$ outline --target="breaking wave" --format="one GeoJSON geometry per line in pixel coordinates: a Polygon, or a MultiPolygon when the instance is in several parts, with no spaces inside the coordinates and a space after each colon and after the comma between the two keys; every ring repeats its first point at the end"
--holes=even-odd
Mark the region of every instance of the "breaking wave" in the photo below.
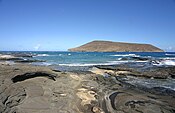
{"type": "Polygon", "coordinates": [[[175,54],[164,54],[167,56],[175,56],[175,54]]]}
{"type": "Polygon", "coordinates": [[[109,55],[112,56],[116,56],[125,57],[129,56],[134,57],[139,57],[139,55],[133,54],[117,54],[113,55],[109,55]]]}
{"type": "Polygon", "coordinates": [[[39,54],[36,56],[49,56],[51,55],[45,54],[39,54]]]}
{"type": "Polygon", "coordinates": [[[154,61],[156,62],[152,64],[154,65],[159,66],[167,65],[165,66],[175,66],[175,61],[171,60],[162,60],[160,61],[154,61]]]}

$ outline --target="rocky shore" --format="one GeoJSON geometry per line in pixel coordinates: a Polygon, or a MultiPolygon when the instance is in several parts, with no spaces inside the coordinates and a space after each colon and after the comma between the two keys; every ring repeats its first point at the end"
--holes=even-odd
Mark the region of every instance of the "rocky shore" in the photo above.
{"type": "Polygon", "coordinates": [[[88,72],[74,71],[68,72],[63,72],[50,67],[40,66],[34,66],[27,64],[21,63],[17,63],[13,64],[1,62],[0,65],[0,113],[49,113],[47,112],[54,113],[175,113],[175,91],[166,89],[161,87],[152,87],[154,88],[143,87],[139,85],[134,85],[129,82],[124,81],[130,77],[153,79],[165,79],[169,78],[174,79],[175,71],[175,67],[169,67],[149,69],[139,68],[135,68],[126,64],[125,65],[109,66],[95,66],[91,68],[88,72]]]}

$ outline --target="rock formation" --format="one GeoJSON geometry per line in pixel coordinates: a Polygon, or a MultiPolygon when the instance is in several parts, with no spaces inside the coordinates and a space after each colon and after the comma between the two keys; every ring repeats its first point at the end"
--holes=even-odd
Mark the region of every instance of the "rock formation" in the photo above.
{"type": "MultiPolygon", "coordinates": [[[[175,91],[166,89],[162,87],[154,87],[151,89],[139,86],[131,85],[120,78],[132,76],[130,74],[137,76],[141,76],[137,70],[134,70],[125,66],[125,68],[112,66],[103,66],[95,67],[94,66],[95,70],[92,69],[91,72],[84,74],[76,72],[61,72],[58,70],[54,70],[47,67],[27,65],[28,64],[12,64],[14,65],[1,64],[0,67],[0,113],[61,113],[132,113],[175,113],[175,91]]],[[[171,74],[174,75],[174,68],[166,68],[166,70],[171,70],[171,74]]],[[[163,71],[162,68],[156,71],[163,71]]]]}

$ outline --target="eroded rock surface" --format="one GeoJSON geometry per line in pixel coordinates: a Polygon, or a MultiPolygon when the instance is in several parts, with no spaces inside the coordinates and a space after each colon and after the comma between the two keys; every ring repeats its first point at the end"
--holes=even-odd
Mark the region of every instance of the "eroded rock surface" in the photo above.
{"type": "Polygon", "coordinates": [[[69,72],[53,71],[47,67],[33,66],[21,64],[9,65],[4,64],[0,66],[0,112],[5,113],[15,112],[18,113],[57,113],[175,113],[175,98],[172,92],[167,92],[167,94],[161,93],[154,93],[160,91],[160,89],[152,89],[152,91],[148,89],[140,88],[134,86],[119,79],[118,77],[125,76],[135,73],[139,76],[142,74],[131,68],[118,68],[110,66],[108,67],[99,68],[97,67],[90,70],[94,73],[85,73],[69,72]]]}
{"type": "Polygon", "coordinates": [[[92,68],[94,69],[91,71],[96,71],[95,73],[102,71],[105,72],[116,75],[126,75],[140,77],[154,78],[159,79],[165,79],[169,77],[170,77],[174,78],[175,76],[175,66],[167,67],[155,67],[145,68],[144,64],[140,65],[142,66],[137,66],[135,67],[131,65],[132,66],[128,66],[128,64],[120,64],[122,65],[110,66],[96,66],[96,68],[92,68]]]}

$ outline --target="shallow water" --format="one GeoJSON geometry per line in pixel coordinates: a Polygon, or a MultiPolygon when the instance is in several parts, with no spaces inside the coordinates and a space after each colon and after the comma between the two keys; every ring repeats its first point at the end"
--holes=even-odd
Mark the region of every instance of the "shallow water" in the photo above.
{"type": "Polygon", "coordinates": [[[153,79],[148,78],[138,77],[130,76],[126,76],[128,77],[121,77],[117,79],[124,81],[122,82],[128,83],[137,87],[139,86],[140,87],[151,89],[151,88],[160,87],[167,89],[169,89],[175,91],[175,79],[170,78],[166,79],[155,79],[151,78],[153,79]]]}

